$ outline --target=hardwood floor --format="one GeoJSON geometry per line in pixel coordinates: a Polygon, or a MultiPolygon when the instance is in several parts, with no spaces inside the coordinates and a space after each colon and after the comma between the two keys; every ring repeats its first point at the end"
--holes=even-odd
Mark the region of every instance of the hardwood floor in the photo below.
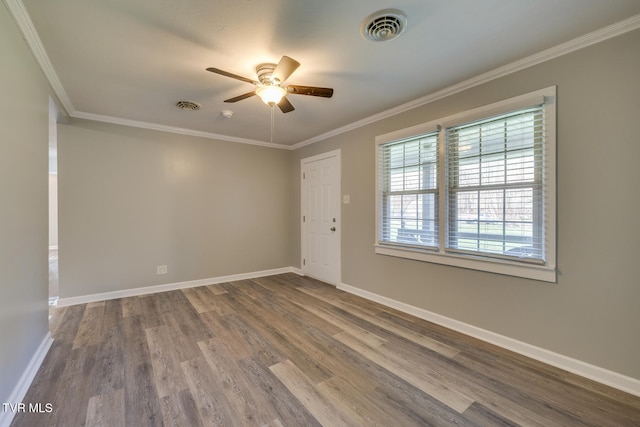
{"type": "Polygon", "coordinates": [[[200,426],[217,425],[240,426],[398,426],[429,425],[640,426],[640,399],[411,316],[343,292],[315,280],[291,274],[281,275],[57,309],[51,325],[55,340],[24,401],[30,403],[51,404],[52,412],[17,414],[12,426],[200,426]]]}

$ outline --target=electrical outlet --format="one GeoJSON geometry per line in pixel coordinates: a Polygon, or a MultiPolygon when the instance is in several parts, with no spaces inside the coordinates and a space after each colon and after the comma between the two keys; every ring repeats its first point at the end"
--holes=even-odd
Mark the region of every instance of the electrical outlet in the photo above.
{"type": "Polygon", "coordinates": [[[165,265],[161,265],[163,266],[157,266],[157,273],[158,275],[167,274],[167,266],[165,265]]]}

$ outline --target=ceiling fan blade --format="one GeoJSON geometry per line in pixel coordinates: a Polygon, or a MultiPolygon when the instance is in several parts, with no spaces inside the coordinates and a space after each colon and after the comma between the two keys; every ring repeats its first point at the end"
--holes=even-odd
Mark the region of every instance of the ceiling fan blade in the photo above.
{"type": "Polygon", "coordinates": [[[315,96],[329,98],[333,95],[333,88],[327,88],[308,86],[292,85],[288,85],[286,88],[289,92],[293,94],[315,96]]]}
{"type": "Polygon", "coordinates": [[[257,92],[253,91],[225,100],[224,101],[224,102],[229,103],[234,103],[250,97],[256,95],[256,93],[257,92]]]}
{"type": "Polygon", "coordinates": [[[278,104],[278,106],[283,113],[287,113],[295,110],[295,109],[288,99],[284,96],[278,104]]]}
{"type": "Polygon", "coordinates": [[[272,78],[277,80],[281,83],[291,76],[296,69],[300,66],[299,62],[287,56],[283,56],[277,65],[272,74],[272,78]]]}
{"type": "Polygon", "coordinates": [[[229,72],[215,68],[211,67],[206,69],[208,71],[228,77],[238,80],[256,85],[260,84],[258,82],[229,72]]]}

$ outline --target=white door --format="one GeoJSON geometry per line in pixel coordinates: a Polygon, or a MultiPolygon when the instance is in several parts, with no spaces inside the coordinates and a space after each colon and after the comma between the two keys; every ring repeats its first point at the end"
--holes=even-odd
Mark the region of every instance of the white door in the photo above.
{"type": "Polygon", "coordinates": [[[302,160],[301,168],[302,212],[302,272],[307,275],[331,284],[338,285],[340,280],[340,177],[340,151],[338,150],[302,160]]]}

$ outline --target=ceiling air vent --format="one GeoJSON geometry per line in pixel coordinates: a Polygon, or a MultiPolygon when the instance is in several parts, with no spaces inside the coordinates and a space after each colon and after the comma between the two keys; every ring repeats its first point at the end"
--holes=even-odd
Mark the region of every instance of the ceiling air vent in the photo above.
{"type": "Polygon", "coordinates": [[[402,11],[395,9],[385,9],[368,16],[363,22],[360,29],[363,37],[368,40],[373,41],[386,41],[394,39],[404,32],[407,22],[407,17],[402,11]]]}
{"type": "Polygon", "coordinates": [[[177,107],[184,110],[193,111],[199,110],[201,107],[200,105],[194,102],[188,101],[180,101],[176,103],[177,107]]]}

